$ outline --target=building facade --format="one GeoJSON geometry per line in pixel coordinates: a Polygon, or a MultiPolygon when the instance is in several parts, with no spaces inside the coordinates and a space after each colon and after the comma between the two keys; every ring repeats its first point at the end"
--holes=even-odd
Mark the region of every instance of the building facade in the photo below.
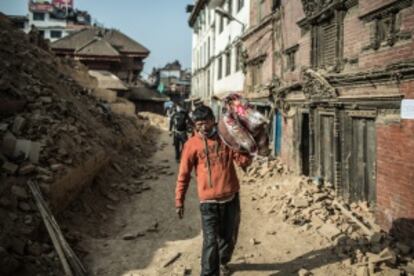
{"type": "Polygon", "coordinates": [[[192,96],[201,98],[202,100],[211,104],[215,107],[215,111],[218,112],[219,108],[216,101],[212,101],[213,96],[230,92],[243,92],[244,76],[242,69],[240,60],[241,54],[241,37],[248,27],[249,21],[249,0],[230,0],[214,1],[198,0],[192,8],[189,23],[193,30],[192,45],[192,96]]]}
{"type": "Polygon", "coordinates": [[[257,0],[250,5],[251,25],[243,37],[245,53],[244,58],[246,73],[244,92],[247,97],[271,101],[270,111],[274,113],[272,125],[276,152],[294,171],[332,184],[338,196],[349,202],[366,201],[375,210],[378,221],[384,229],[391,230],[406,236],[414,232],[414,196],[410,192],[414,187],[411,181],[414,161],[414,121],[400,118],[402,99],[414,99],[414,10],[413,1],[401,0],[257,0]]]}
{"type": "Polygon", "coordinates": [[[28,22],[25,27],[24,31],[27,33],[35,27],[43,38],[52,42],[91,25],[91,16],[85,11],[75,10],[73,0],[56,0],[50,1],[36,0],[29,0],[28,7],[28,22]]]}

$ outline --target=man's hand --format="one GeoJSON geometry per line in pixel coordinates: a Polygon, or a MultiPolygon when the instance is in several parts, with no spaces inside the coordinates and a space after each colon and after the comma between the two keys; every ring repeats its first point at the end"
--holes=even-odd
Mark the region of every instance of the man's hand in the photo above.
{"type": "Polygon", "coordinates": [[[176,212],[180,220],[181,219],[182,219],[184,215],[184,206],[180,206],[182,207],[176,207],[176,212]]]}
{"type": "Polygon", "coordinates": [[[173,134],[171,130],[169,133],[169,136],[173,136],[171,135],[173,134]]]}

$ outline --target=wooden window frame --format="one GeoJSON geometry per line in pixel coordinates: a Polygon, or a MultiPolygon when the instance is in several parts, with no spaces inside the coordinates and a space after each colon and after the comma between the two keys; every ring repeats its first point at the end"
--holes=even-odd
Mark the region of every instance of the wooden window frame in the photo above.
{"type": "Polygon", "coordinates": [[[311,55],[311,61],[312,67],[317,68],[326,68],[333,67],[334,71],[338,72],[342,70],[343,66],[343,61],[342,63],[343,56],[344,22],[345,10],[334,10],[332,11],[328,11],[315,21],[312,23],[311,32],[311,36],[312,40],[311,47],[312,54],[311,55]],[[334,42],[334,55],[332,63],[329,63],[328,59],[327,42],[324,36],[328,34],[329,27],[333,28],[329,25],[333,25],[334,30],[333,31],[335,37],[331,38],[334,42]]]}
{"type": "Polygon", "coordinates": [[[232,51],[230,49],[225,53],[226,61],[226,65],[225,76],[229,76],[231,73],[231,60],[232,54],[231,56],[232,51]]]}
{"type": "Polygon", "coordinates": [[[63,36],[63,32],[60,30],[51,30],[50,33],[50,37],[53,38],[62,38],[63,36]],[[60,35],[57,35],[58,34],[60,35]]]}
{"type": "Polygon", "coordinates": [[[244,4],[244,0],[237,0],[238,7],[237,8],[237,12],[239,12],[243,7],[245,3],[244,4]]]}
{"type": "Polygon", "coordinates": [[[43,12],[33,12],[33,21],[45,21],[46,19],[46,14],[43,12]]]}
{"type": "Polygon", "coordinates": [[[218,80],[221,80],[223,76],[223,56],[221,55],[218,59],[218,66],[217,70],[218,76],[218,80]]]}
{"type": "Polygon", "coordinates": [[[241,70],[241,62],[242,48],[242,44],[238,44],[237,46],[236,44],[235,57],[235,71],[238,72],[241,70]]]}
{"type": "Polygon", "coordinates": [[[296,68],[296,52],[298,51],[299,45],[300,44],[297,44],[285,50],[286,60],[286,70],[289,71],[294,71],[296,68]]]}

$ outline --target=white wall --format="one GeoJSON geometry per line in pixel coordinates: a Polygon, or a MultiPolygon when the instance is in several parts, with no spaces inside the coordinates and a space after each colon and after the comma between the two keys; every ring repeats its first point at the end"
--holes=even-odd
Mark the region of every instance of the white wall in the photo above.
{"type": "MultiPolygon", "coordinates": [[[[238,12],[237,0],[231,0],[233,8],[232,15],[245,24],[244,31],[241,24],[235,21],[231,21],[227,23],[228,19],[224,19],[224,26],[223,31],[219,33],[220,16],[216,12],[205,7],[208,11],[208,13],[201,11],[198,16],[205,19],[198,33],[195,33],[193,26],[192,51],[192,72],[193,76],[192,89],[192,95],[200,97],[209,102],[212,95],[225,92],[242,91],[244,84],[244,75],[241,70],[236,72],[236,45],[241,42],[240,39],[242,32],[247,30],[250,18],[250,0],[245,0],[242,8],[238,12]],[[224,56],[224,50],[229,48],[231,52],[231,73],[226,77],[226,60],[224,56]],[[223,54],[222,73],[222,78],[218,80],[218,57],[223,54]],[[210,38],[210,54],[208,57],[208,41],[210,38]],[[208,14],[210,19],[208,22],[208,14]]],[[[227,0],[223,10],[228,11],[227,0]]]]}
{"type": "MultiPolygon", "coordinates": [[[[245,0],[243,8],[239,11],[237,11],[237,0],[233,0],[233,11],[232,15],[245,25],[244,30],[241,24],[235,21],[231,21],[227,24],[227,19],[224,20],[224,27],[222,32],[220,34],[217,25],[217,38],[215,48],[215,55],[219,56],[222,55],[223,59],[222,78],[218,80],[218,74],[214,75],[215,80],[214,91],[215,94],[226,92],[242,91],[244,83],[244,75],[242,70],[236,71],[236,47],[238,43],[241,43],[240,38],[242,31],[246,31],[249,25],[249,21],[250,13],[249,9],[250,5],[250,0],[245,0]],[[229,47],[231,54],[231,71],[230,75],[226,76],[226,60],[224,52],[229,47]]],[[[228,10],[227,2],[224,8],[227,12],[228,10]]],[[[219,15],[216,15],[217,22],[219,22],[219,15]]],[[[218,69],[218,62],[216,62],[216,72],[218,69]]]]}
{"type": "Polygon", "coordinates": [[[33,12],[29,12],[29,26],[34,25],[38,28],[44,28],[53,26],[54,27],[66,27],[67,23],[66,24],[66,20],[59,20],[52,18],[51,18],[49,13],[45,13],[45,21],[33,20],[33,12]]]}
{"type": "Polygon", "coordinates": [[[45,12],[45,17],[43,21],[39,20],[33,20],[33,12],[30,11],[28,17],[29,20],[27,29],[25,30],[27,33],[31,30],[31,26],[34,25],[39,31],[43,31],[44,33],[44,39],[48,39],[52,42],[56,40],[66,36],[70,34],[70,30],[66,30],[67,23],[66,20],[60,20],[52,18],[51,18],[49,13],[45,12]],[[52,38],[51,36],[51,32],[54,31],[60,31],[62,34],[60,38],[52,38]]]}
{"type": "Polygon", "coordinates": [[[214,70],[214,63],[211,61],[214,54],[214,43],[213,43],[215,34],[214,23],[214,11],[205,7],[199,14],[199,18],[203,18],[203,21],[197,34],[195,31],[196,24],[193,28],[192,47],[192,72],[193,76],[192,87],[192,95],[202,98],[204,100],[208,101],[213,93],[212,73],[214,70]]]}

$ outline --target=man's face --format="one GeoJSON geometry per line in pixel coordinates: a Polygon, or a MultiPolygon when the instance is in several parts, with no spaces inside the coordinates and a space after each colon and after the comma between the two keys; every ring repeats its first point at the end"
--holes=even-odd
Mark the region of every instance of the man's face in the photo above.
{"type": "Polygon", "coordinates": [[[195,127],[198,132],[203,135],[206,135],[210,133],[214,126],[214,120],[210,119],[209,120],[205,120],[197,121],[195,123],[195,127]]]}

